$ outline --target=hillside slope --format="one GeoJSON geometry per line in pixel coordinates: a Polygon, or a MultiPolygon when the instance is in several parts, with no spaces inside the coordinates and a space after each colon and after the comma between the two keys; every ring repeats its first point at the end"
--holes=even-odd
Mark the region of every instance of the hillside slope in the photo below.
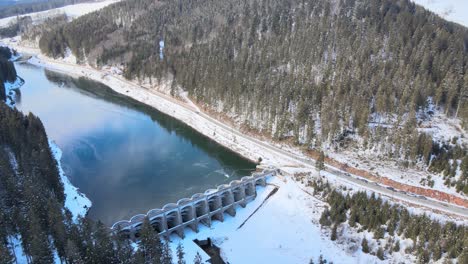
{"type": "Polygon", "coordinates": [[[126,78],[134,79],[156,88],[162,82],[171,82],[170,94],[178,94],[179,87],[188,92],[189,97],[212,110],[224,114],[245,129],[306,148],[369,153],[374,157],[389,159],[401,168],[414,167],[432,172],[432,177],[440,177],[446,186],[467,193],[468,189],[466,140],[460,138],[466,133],[468,113],[468,85],[467,62],[468,29],[446,21],[409,1],[374,0],[308,1],[291,0],[283,1],[216,1],[202,0],[160,1],[139,0],[121,2],[67,24],[46,31],[38,44],[42,51],[52,57],[61,57],[70,49],[80,62],[100,67],[108,65],[122,68],[126,78]],[[444,118],[453,118],[459,121],[459,133],[443,140],[421,128],[440,114],[444,118]]]}

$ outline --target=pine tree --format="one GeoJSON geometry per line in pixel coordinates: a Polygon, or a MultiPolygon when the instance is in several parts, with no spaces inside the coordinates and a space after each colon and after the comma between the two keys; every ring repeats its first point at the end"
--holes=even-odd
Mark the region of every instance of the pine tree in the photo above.
{"type": "Polygon", "coordinates": [[[116,261],[114,249],[114,242],[110,239],[108,230],[103,223],[99,221],[96,226],[96,230],[94,233],[95,248],[96,262],[99,263],[115,263],[116,261]]]}
{"type": "Polygon", "coordinates": [[[202,260],[203,262],[201,255],[199,253],[198,251],[194,259],[193,263],[196,264],[202,264],[202,260]]]}
{"type": "Polygon", "coordinates": [[[362,250],[364,253],[368,253],[370,252],[369,249],[368,243],[366,238],[363,238],[363,239],[361,244],[362,250]]]}
{"type": "Polygon", "coordinates": [[[377,239],[382,239],[384,237],[385,231],[383,227],[381,226],[379,226],[374,232],[374,238],[377,239]]]}
{"type": "Polygon", "coordinates": [[[163,244],[161,245],[163,245],[162,249],[161,264],[172,264],[172,254],[171,250],[169,246],[169,243],[166,239],[163,244]]]}
{"type": "Polygon", "coordinates": [[[376,255],[380,260],[384,260],[384,252],[382,248],[380,246],[377,251],[376,255]]]}
{"type": "Polygon", "coordinates": [[[177,247],[177,252],[178,262],[176,263],[181,264],[185,264],[184,256],[185,252],[184,254],[182,243],[181,245],[180,241],[177,247]]]}
{"type": "Polygon", "coordinates": [[[399,240],[397,240],[393,248],[394,253],[395,252],[399,252],[400,250],[400,245],[399,240]]]}
{"type": "Polygon", "coordinates": [[[324,170],[325,166],[324,168],[324,162],[325,156],[323,151],[320,151],[319,156],[317,160],[315,165],[318,172],[319,171],[324,170]]]}
{"type": "Polygon", "coordinates": [[[82,258],[80,254],[79,250],[75,244],[70,240],[68,240],[66,246],[65,250],[66,252],[66,259],[68,263],[80,264],[84,264],[85,263],[82,258]]]}
{"type": "Polygon", "coordinates": [[[319,256],[319,264],[326,264],[327,262],[326,258],[325,260],[322,254],[319,256]]]}
{"type": "Polygon", "coordinates": [[[331,240],[334,241],[337,239],[337,224],[334,224],[332,228],[331,236],[331,240]]]}
{"type": "Polygon", "coordinates": [[[169,263],[162,261],[163,255],[165,253],[159,237],[150,224],[147,216],[143,221],[140,233],[140,242],[138,252],[142,257],[145,261],[145,263],[159,263],[160,259],[162,264],[169,263]]]}
{"type": "Polygon", "coordinates": [[[31,257],[33,263],[53,263],[53,258],[51,249],[46,233],[42,229],[40,225],[40,221],[34,213],[30,211],[30,231],[31,237],[24,239],[28,239],[29,249],[28,253],[31,257]]]}
{"type": "Polygon", "coordinates": [[[127,264],[134,263],[133,249],[131,245],[130,244],[130,240],[123,236],[120,232],[121,230],[117,229],[114,234],[112,240],[114,241],[115,245],[116,259],[117,263],[123,264],[127,264]]]}
{"type": "Polygon", "coordinates": [[[320,218],[319,223],[323,226],[330,226],[331,224],[331,222],[329,218],[330,216],[330,212],[327,207],[326,209],[325,207],[325,209],[322,214],[320,218]]]}

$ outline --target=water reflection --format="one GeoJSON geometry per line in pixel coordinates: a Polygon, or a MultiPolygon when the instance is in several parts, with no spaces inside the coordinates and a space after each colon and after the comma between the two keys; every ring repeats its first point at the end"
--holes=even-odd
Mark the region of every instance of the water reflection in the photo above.
{"type": "Polygon", "coordinates": [[[201,135],[183,123],[122,95],[117,94],[104,85],[82,78],[78,79],[48,71],[26,64],[17,65],[18,74],[27,81],[22,88],[22,101],[16,106],[24,112],[31,111],[41,118],[49,136],[56,141],[63,151],[62,165],[73,184],[80,188],[94,203],[89,215],[108,224],[179,199],[249,174],[254,169],[254,165],[201,135]]]}

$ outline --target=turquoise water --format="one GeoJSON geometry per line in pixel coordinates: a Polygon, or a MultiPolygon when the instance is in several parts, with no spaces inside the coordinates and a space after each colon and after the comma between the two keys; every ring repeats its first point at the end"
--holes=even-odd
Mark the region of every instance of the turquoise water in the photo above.
{"type": "Polygon", "coordinates": [[[17,72],[25,81],[16,107],[24,112],[31,112],[40,117],[50,138],[56,142],[63,152],[62,165],[71,182],[83,192],[93,203],[88,216],[109,225],[121,219],[128,219],[132,216],[180,199],[241,177],[249,174],[255,169],[255,165],[205,137],[179,121],[127,97],[118,94],[102,84],[82,78],[78,79],[45,70],[34,65],[16,63],[17,72]]]}

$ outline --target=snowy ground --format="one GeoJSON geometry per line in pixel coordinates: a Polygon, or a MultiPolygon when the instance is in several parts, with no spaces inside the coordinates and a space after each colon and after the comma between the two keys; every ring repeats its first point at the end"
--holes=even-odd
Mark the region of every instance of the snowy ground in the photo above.
{"type": "MultiPolygon", "coordinates": [[[[193,241],[194,239],[203,240],[210,238],[221,250],[221,254],[224,260],[230,263],[308,263],[311,258],[316,264],[320,255],[334,263],[416,263],[416,257],[405,253],[405,248],[413,245],[412,240],[395,237],[400,241],[401,251],[386,255],[384,262],[372,255],[363,253],[361,249],[361,242],[364,237],[369,241],[371,252],[375,253],[378,246],[385,247],[389,237],[387,233],[383,239],[375,240],[372,232],[357,232],[357,228],[350,228],[345,221],[338,229],[338,239],[334,242],[330,240],[330,228],[321,229],[319,222],[320,216],[327,204],[312,195],[313,189],[287,175],[268,178],[267,188],[257,187],[258,197],[244,208],[238,207],[235,218],[226,214],[224,223],[215,221],[211,228],[202,225],[198,234],[189,229],[185,229],[186,238],[182,240],[175,234],[171,236],[171,247],[174,253],[179,242],[183,245],[186,253],[186,262],[190,263],[197,251],[205,257],[203,253],[193,241]],[[262,205],[266,198],[276,186],[280,189],[262,205]]],[[[283,168],[284,174],[305,173],[310,173],[311,177],[318,178],[318,173],[314,170],[306,170],[294,168],[283,168]]],[[[331,175],[327,175],[326,179],[340,190],[349,190],[347,186],[331,175]]],[[[432,218],[444,222],[448,219],[444,216],[431,213],[432,218]]],[[[427,214],[426,210],[410,208],[411,213],[418,214],[427,214]]],[[[468,220],[453,220],[458,224],[467,225],[468,220]]],[[[356,186],[351,193],[365,190],[356,186]]],[[[388,198],[382,198],[392,203],[388,198]]]]}
{"type": "MultiPolygon", "coordinates": [[[[192,240],[196,239],[203,240],[209,237],[213,240],[214,244],[221,248],[221,254],[224,260],[233,263],[308,263],[311,258],[316,263],[320,255],[334,263],[374,263],[381,262],[376,257],[363,253],[359,248],[349,249],[350,245],[345,243],[339,244],[331,241],[327,232],[321,229],[318,222],[321,214],[326,204],[312,196],[307,192],[303,190],[300,184],[288,177],[280,176],[269,178],[267,188],[257,187],[258,197],[244,208],[238,208],[234,218],[226,214],[224,223],[215,221],[211,228],[202,225],[198,234],[186,228],[186,238],[182,240],[176,235],[171,236],[171,245],[173,252],[180,241],[183,245],[186,253],[186,262],[191,263],[197,251],[202,252],[192,240]],[[279,187],[278,191],[266,201],[263,205],[250,219],[246,220],[260,205],[276,186],[279,187]],[[240,229],[239,226],[246,221],[240,229]]],[[[396,255],[400,261],[409,263],[408,258],[400,258],[396,255]]]]}
{"type": "MultiPolygon", "coordinates": [[[[351,147],[351,149],[335,151],[325,153],[332,158],[353,167],[366,170],[376,175],[384,176],[399,182],[414,186],[437,190],[460,197],[464,198],[468,197],[462,193],[457,193],[455,187],[451,187],[444,184],[443,175],[430,172],[425,164],[418,164],[413,168],[404,168],[401,164],[397,164],[395,160],[390,160],[385,152],[380,151],[378,148],[363,150],[361,148],[351,147]],[[434,180],[434,186],[430,187],[427,183],[427,179],[434,180]]],[[[457,144],[468,146],[468,131],[463,129],[460,118],[448,117],[444,113],[444,109],[433,104],[431,98],[429,98],[427,107],[417,112],[418,125],[418,131],[431,135],[434,141],[439,142],[452,142],[455,137],[457,144]]],[[[394,120],[385,120],[383,123],[387,126],[393,126],[394,120]]],[[[457,179],[460,172],[453,178],[457,179]]],[[[382,122],[378,122],[380,127],[382,122]]],[[[379,118],[373,118],[378,120],[379,118]]]]}
{"type": "MultiPolygon", "coordinates": [[[[20,17],[27,16],[31,16],[34,22],[36,23],[48,17],[60,14],[65,14],[69,17],[73,19],[100,9],[113,3],[120,1],[121,0],[106,0],[98,2],[84,3],[74,5],[70,5],[54,9],[38,12],[28,14],[20,15],[20,17]]],[[[0,27],[4,27],[8,25],[8,24],[16,19],[16,16],[0,19],[0,27]]]]}
{"type": "Polygon", "coordinates": [[[439,15],[445,19],[449,21],[455,22],[468,27],[468,0],[410,0],[439,15]]]}

